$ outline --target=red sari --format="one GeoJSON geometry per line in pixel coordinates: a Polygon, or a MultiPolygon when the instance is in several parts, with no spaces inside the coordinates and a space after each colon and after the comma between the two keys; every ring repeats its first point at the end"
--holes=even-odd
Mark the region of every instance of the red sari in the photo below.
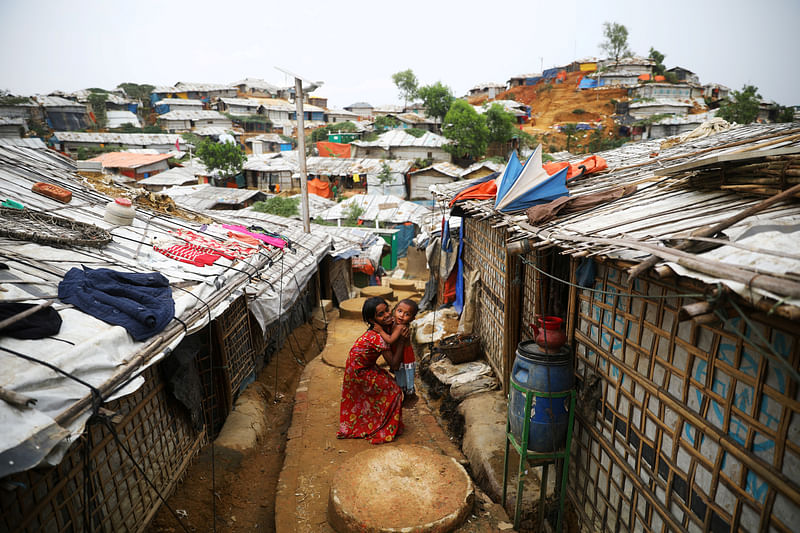
{"type": "Polygon", "coordinates": [[[402,415],[402,392],[390,374],[385,370],[377,366],[377,359],[389,347],[376,331],[368,330],[355,343],[350,351],[343,378],[342,397],[340,407],[340,422],[337,438],[369,438],[371,443],[376,444],[393,441],[403,430],[402,415]]]}

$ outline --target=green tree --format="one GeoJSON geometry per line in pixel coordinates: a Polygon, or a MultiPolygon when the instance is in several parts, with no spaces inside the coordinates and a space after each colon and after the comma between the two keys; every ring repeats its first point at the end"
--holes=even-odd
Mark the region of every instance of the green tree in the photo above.
{"type": "Polygon", "coordinates": [[[748,124],[752,122],[757,118],[759,109],[759,104],[761,97],[756,86],[746,84],[741,91],[733,90],[728,100],[721,104],[718,112],[718,116],[729,122],[735,122],[739,124],[748,124]]]}
{"type": "Polygon", "coordinates": [[[489,132],[489,142],[505,143],[512,139],[517,131],[515,116],[509,112],[505,110],[505,108],[499,104],[492,104],[484,115],[489,132]]]}
{"type": "Polygon", "coordinates": [[[396,118],[388,116],[379,116],[374,123],[374,127],[381,132],[396,128],[400,123],[396,118]]]}
{"type": "Polygon", "coordinates": [[[300,197],[298,196],[289,198],[289,197],[274,196],[264,201],[256,202],[252,206],[254,211],[273,214],[287,218],[295,216],[299,216],[299,205],[300,197]]]}
{"type": "Polygon", "coordinates": [[[445,150],[457,157],[476,160],[485,154],[490,134],[485,118],[477,113],[473,107],[462,99],[456,99],[444,119],[442,130],[444,136],[454,142],[444,146],[445,150]]]}
{"type": "Polygon", "coordinates": [[[149,108],[150,95],[155,87],[153,85],[145,84],[138,84],[130,82],[119,83],[117,88],[122,90],[130,98],[136,100],[141,100],[149,108]]]}
{"type": "Polygon", "coordinates": [[[387,162],[383,162],[381,166],[381,170],[379,174],[378,172],[377,178],[381,185],[385,195],[385,185],[392,180],[391,169],[387,162]]]}
{"type": "Polygon", "coordinates": [[[655,62],[653,69],[654,75],[665,75],[666,70],[663,62],[666,56],[653,48],[652,46],[649,51],[649,58],[655,62]]]}
{"type": "Polygon", "coordinates": [[[229,143],[219,143],[204,139],[197,145],[196,152],[197,156],[210,171],[214,170],[218,170],[222,178],[230,178],[238,174],[241,170],[246,159],[245,154],[239,146],[229,143]]]}
{"type": "Polygon", "coordinates": [[[328,141],[328,133],[335,133],[340,132],[351,133],[359,131],[354,123],[347,121],[346,122],[336,123],[332,123],[316,129],[311,132],[311,142],[315,143],[319,141],[328,141]]]}
{"type": "Polygon", "coordinates": [[[404,100],[404,105],[407,105],[408,100],[413,100],[416,96],[418,88],[418,81],[416,76],[410,68],[409,69],[392,74],[392,81],[398,88],[400,97],[404,100]]]}
{"type": "Polygon", "coordinates": [[[577,133],[577,125],[574,123],[568,123],[561,126],[561,131],[566,137],[566,149],[569,153],[570,150],[571,140],[575,138],[577,133]]]}
{"type": "Polygon", "coordinates": [[[621,57],[627,57],[631,55],[627,42],[628,36],[628,30],[624,25],[614,22],[604,22],[603,29],[604,40],[600,45],[600,49],[604,52],[617,63],[621,57]]]}
{"type": "Polygon", "coordinates": [[[430,117],[437,119],[441,122],[449,110],[455,98],[454,97],[450,88],[439,81],[434,84],[425,86],[418,88],[417,96],[421,99],[427,115],[430,117]]]}
{"type": "Polygon", "coordinates": [[[106,102],[108,93],[97,90],[93,90],[88,96],[88,101],[96,120],[96,126],[98,129],[103,127],[107,124],[106,102]]]}

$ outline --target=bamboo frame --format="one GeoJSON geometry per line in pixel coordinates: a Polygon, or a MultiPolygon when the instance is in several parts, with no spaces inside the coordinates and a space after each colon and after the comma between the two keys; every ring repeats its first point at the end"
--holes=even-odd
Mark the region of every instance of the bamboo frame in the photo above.
{"type": "MultiPolygon", "coordinates": [[[[578,378],[584,381],[592,375],[599,375],[604,388],[601,415],[591,422],[578,413],[570,490],[571,500],[585,507],[582,513],[591,528],[653,531],[767,529],[790,531],[794,525],[790,517],[800,509],[800,487],[795,469],[800,459],[800,446],[788,438],[791,420],[800,416],[796,382],[789,384],[759,351],[755,335],[745,342],[739,335],[750,335],[741,320],[734,330],[732,324],[700,324],[678,321],[679,309],[695,300],[680,298],[629,298],[626,294],[661,296],[688,292],[688,288],[651,279],[637,280],[632,287],[623,271],[608,264],[600,267],[594,288],[618,293],[612,296],[578,291],[575,341],[578,378]]],[[[795,367],[800,359],[800,343],[790,324],[755,314],[758,325],[795,367]]]]}

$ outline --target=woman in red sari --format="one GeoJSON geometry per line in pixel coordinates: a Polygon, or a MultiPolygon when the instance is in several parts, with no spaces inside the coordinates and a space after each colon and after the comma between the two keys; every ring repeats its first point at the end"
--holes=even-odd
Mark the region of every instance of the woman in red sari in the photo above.
{"type": "Polygon", "coordinates": [[[385,329],[392,329],[392,317],[388,305],[383,298],[373,297],[366,300],[362,308],[362,317],[369,326],[368,330],[356,341],[350,351],[343,378],[342,397],[340,407],[340,423],[336,438],[367,438],[374,444],[392,441],[403,432],[403,427],[401,411],[403,395],[393,377],[385,370],[377,365],[377,360],[382,355],[393,368],[402,356],[402,343],[397,343],[400,348],[392,352],[389,346],[374,328],[375,324],[385,329]]]}

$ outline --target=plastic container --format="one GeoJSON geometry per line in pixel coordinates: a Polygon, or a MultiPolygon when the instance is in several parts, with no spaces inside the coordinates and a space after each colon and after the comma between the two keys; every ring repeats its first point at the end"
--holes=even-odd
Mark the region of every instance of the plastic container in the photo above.
{"type": "Polygon", "coordinates": [[[131,200],[124,198],[117,198],[113,201],[108,203],[105,210],[104,220],[112,224],[119,225],[132,225],[133,220],[135,213],[131,200]]]}
{"type": "MultiPolygon", "coordinates": [[[[565,344],[554,354],[549,354],[533,341],[523,341],[518,346],[511,374],[512,382],[524,389],[544,393],[565,392],[573,388],[573,370],[571,362],[571,348],[565,344]]],[[[528,449],[535,452],[556,452],[564,445],[569,421],[568,405],[569,397],[555,398],[546,398],[533,396],[528,442],[528,449]]],[[[512,433],[521,444],[525,407],[525,394],[512,387],[510,393],[510,423],[512,433]]]]}

